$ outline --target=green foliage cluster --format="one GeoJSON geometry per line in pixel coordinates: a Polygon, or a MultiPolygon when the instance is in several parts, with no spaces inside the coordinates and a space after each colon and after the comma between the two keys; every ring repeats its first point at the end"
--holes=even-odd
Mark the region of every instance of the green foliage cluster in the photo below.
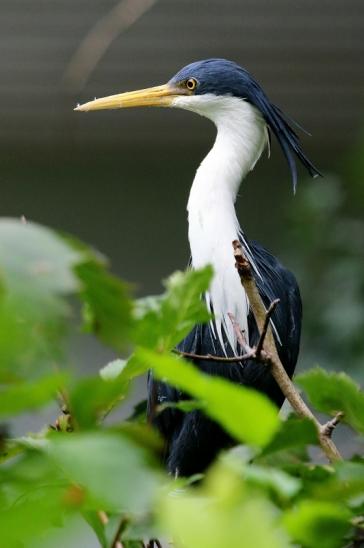
{"type": "MultiPolygon", "coordinates": [[[[310,421],[291,416],[283,421],[274,407],[263,395],[220,379],[205,376],[189,363],[171,353],[171,349],[198,322],[208,321],[209,316],[199,295],[210,285],[211,269],[175,274],[168,278],[164,295],[133,301],[125,284],[109,272],[103,258],[85,246],[43,227],[14,220],[0,220],[0,419],[4,425],[15,416],[46,405],[59,397],[70,413],[60,415],[55,428],[46,427],[40,432],[13,440],[3,426],[0,433],[0,546],[6,548],[63,546],[79,547],[81,537],[89,531],[102,548],[115,548],[119,536],[124,548],[133,548],[152,538],[172,540],[175,547],[202,548],[266,548],[300,546],[310,548],[331,548],[348,546],[363,535],[364,485],[364,460],[358,456],[331,465],[312,462],[312,448],[318,444],[316,428],[310,421]],[[126,420],[103,421],[105,417],[125,402],[134,380],[152,368],[155,375],[176,385],[191,395],[191,406],[198,406],[234,436],[239,445],[220,456],[204,477],[174,479],[166,474],[160,462],[162,442],[146,423],[142,405],[126,420]],[[78,329],[74,307],[78,300],[83,304],[83,326],[118,353],[131,351],[128,360],[118,359],[102,367],[98,375],[82,377],[68,363],[64,351],[66,338],[78,329]]],[[[349,377],[315,368],[297,379],[315,409],[329,415],[344,410],[346,423],[359,435],[364,434],[364,394],[349,377]]]]}

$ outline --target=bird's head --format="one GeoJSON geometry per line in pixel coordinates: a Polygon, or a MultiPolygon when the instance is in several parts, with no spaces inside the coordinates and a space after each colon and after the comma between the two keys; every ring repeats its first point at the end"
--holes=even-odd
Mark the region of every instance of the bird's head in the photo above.
{"type": "Polygon", "coordinates": [[[95,100],[76,107],[76,111],[86,111],[150,106],[182,108],[207,117],[216,122],[216,118],[226,109],[228,99],[245,101],[251,104],[262,116],[267,126],[275,135],[289,164],[294,190],[297,182],[297,171],[295,161],[295,156],[299,159],[309,172],[311,176],[321,175],[302,150],[298,136],[291,126],[297,124],[284,115],[281,110],[271,102],[261,87],[247,71],[234,62],[222,59],[209,59],[189,64],[176,73],[166,84],[136,91],[116,94],[95,100]]]}

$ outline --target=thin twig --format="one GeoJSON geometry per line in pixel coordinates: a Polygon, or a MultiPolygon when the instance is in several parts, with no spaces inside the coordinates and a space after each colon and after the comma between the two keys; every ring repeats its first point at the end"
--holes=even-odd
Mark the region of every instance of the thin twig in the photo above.
{"type": "Polygon", "coordinates": [[[334,462],[342,458],[336,446],[333,442],[328,434],[327,428],[323,428],[306,404],[294,386],[283,366],[279,357],[273,335],[270,323],[266,321],[267,311],[257,288],[249,262],[243,252],[240,242],[235,239],[233,246],[236,265],[241,281],[246,293],[260,333],[262,334],[265,324],[268,324],[263,346],[259,359],[269,365],[273,376],[282,391],[282,392],[298,415],[310,418],[314,423],[317,429],[320,444],[325,454],[330,461],[334,462]]]}
{"type": "Polygon", "coordinates": [[[93,71],[113,42],[120,34],[129,28],[147,11],[158,1],[156,0],[121,0],[93,26],[83,39],[75,52],[66,68],[63,78],[64,85],[69,92],[76,93],[80,92],[84,87],[93,71]]]}
{"type": "Polygon", "coordinates": [[[260,355],[263,348],[265,338],[267,334],[268,328],[270,321],[272,315],[277,305],[280,301],[280,299],[274,299],[276,300],[272,301],[267,311],[266,312],[265,318],[263,326],[256,348],[256,355],[258,359],[260,355]]]}
{"type": "Polygon", "coordinates": [[[245,354],[237,356],[231,357],[223,357],[215,355],[210,354],[202,355],[188,352],[180,351],[175,348],[172,352],[183,357],[192,359],[196,359],[200,360],[217,362],[230,363],[235,363],[248,360],[254,357],[254,353],[251,348],[251,350],[245,354]]]}
{"type": "Polygon", "coordinates": [[[344,416],[344,413],[340,411],[340,412],[336,413],[335,417],[332,419],[326,422],[325,424],[321,425],[321,434],[327,436],[325,437],[331,438],[333,432],[336,426],[337,426],[344,416]]]}
{"type": "Polygon", "coordinates": [[[229,318],[231,322],[239,344],[244,351],[244,352],[248,354],[251,350],[246,340],[245,334],[241,329],[233,314],[229,313],[228,314],[229,318]]]}
{"type": "Polygon", "coordinates": [[[120,537],[121,535],[124,531],[128,523],[128,519],[124,516],[122,516],[120,520],[116,531],[111,544],[111,548],[122,548],[122,542],[120,541],[120,537]]]}

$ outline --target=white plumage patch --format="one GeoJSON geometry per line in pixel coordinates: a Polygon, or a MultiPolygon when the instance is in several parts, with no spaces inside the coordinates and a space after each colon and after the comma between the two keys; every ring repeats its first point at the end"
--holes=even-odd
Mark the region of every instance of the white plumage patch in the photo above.
{"type": "Polygon", "coordinates": [[[214,310],[216,330],[215,335],[223,346],[222,328],[224,329],[231,346],[235,353],[237,346],[236,336],[228,314],[232,314],[248,337],[247,319],[249,310],[249,304],[238,274],[235,268],[232,250],[232,241],[238,239],[241,232],[234,205],[241,181],[248,172],[253,169],[268,142],[268,137],[266,125],[258,110],[249,103],[239,98],[227,96],[207,95],[186,96],[175,98],[173,106],[195,112],[212,120],[218,129],[214,145],[199,167],[192,185],[188,202],[189,238],[193,267],[198,268],[211,263],[214,269],[214,276],[209,293],[206,297],[208,306],[214,310]]]}

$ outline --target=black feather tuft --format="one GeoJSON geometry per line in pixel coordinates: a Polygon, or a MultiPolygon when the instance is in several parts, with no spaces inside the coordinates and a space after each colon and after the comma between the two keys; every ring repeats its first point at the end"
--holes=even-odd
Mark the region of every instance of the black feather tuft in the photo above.
{"type": "Polygon", "coordinates": [[[294,193],[296,191],[297,181],[297,170],[295,156],[299,159],[312,177],[323,176],[309,159],[303,150],[298,136],[290,124],[294,123],[299,129],[303,129],[292,120],[288,120],[287,118],[278,107],[271,103],[261,88],[256,83],[255,93],[250,95],[249,99],[259,110],[262,114],[267,124],[276,137],[280,145],[288,163],[291,174],[294,193]]]}

